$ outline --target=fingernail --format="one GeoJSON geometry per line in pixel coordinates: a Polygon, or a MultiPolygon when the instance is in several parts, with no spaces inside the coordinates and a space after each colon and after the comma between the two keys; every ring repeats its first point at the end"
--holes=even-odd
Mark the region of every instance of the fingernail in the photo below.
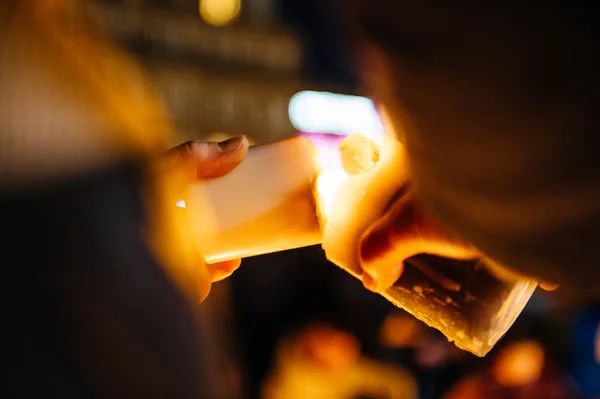
{"type": "Polygon", "coordinates": [[[222,152],[234,152],[238,150],[242,147],[244,140],[244,136],[239,136],[221,142],[219,143],[218,144],[222,152]]]}

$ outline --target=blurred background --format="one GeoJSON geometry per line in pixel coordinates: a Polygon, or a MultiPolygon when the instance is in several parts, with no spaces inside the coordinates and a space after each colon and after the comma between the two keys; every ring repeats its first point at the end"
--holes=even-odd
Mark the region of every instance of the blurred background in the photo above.
{"type": "MultiPolygon", "coordinates": [[[[216,343],[211,354],[215,368],[221,375],[219,398],[293,399],[298,398],[356,399],[435,398],[557,398],[600,397],[599,347],[595,346],[600,316],[592,311],[563,308],[553,301],[552,295],[538,291],[507,336],[484,360],[458,350],[441,335],[362,287],[360,282],[326,261],[319,248],[308,248],[244,260],[243,265],[230,279],[215,284],[202,313],[216,343]]],[[[219,140],[245,133],[253,144],[264,143],[304,134],[342,136],[351,132],[381,129],[372,103],[360,94],[347,41],[334,7],[324,0],[96,0],[94,16],[112,37],[147,69],[164,99],[178,130],[177,142],[195,139],[219,140]]]]}

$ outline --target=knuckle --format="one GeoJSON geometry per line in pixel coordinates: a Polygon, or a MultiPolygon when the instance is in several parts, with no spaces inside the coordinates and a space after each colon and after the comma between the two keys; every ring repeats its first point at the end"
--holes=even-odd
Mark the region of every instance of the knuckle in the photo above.
{"type": "Polygon", "coordinates": [[[360,250],[360,255],[363,261],[367,263],[367,264],[375,260],[384,254],[393,249],[393,239],[390,234],[390,228],[386,225],[380,225],[368,233],[361,243],[360,250]]]}

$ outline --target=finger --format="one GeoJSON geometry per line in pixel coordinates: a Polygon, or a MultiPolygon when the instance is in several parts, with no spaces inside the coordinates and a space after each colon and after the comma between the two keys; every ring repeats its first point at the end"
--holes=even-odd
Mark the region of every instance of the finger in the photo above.
{"type": "Polygon", "coordinates": [[[559,285],[554,283],[544,282],[539,282],[538,284],[540,288],[541,288],[546,291],[550,291],[548,292],[554,291],[559,288],[559,285]]]}
{"type": "Polygon", "coordinates": [[[171,150],[172,156],[189,168],[190,172],[194,178],[210,178],[222,176],[233,170],[247,155],[249,144],[245,136],[241,136],[218,143],[214,142],[190,141],[180,145],[171,150]]]}
{"type": "Polygon", "coordinates": [[[367,288],[377,292],[387,289],[397,281],[404,269],[404,260],[419,254],[427,254],[456,259],[472,259],[477,257],[477,251],[468,244],[442,228],[423,212],[412,195],[408,194],[399,198],[389,211],[377,222],[366,231],[361,240],[360,249],[360,258],[363,271],[363,282],[367,288]]]}
{"type": "Polygon", "coordinates": [[[216,263],[207,265],[209,272],[212,277],[212,282],[220,281],[230,276],[234,271],[238,269],[242,261],[238,259],[237,260],[233,260],[216,263]]]}

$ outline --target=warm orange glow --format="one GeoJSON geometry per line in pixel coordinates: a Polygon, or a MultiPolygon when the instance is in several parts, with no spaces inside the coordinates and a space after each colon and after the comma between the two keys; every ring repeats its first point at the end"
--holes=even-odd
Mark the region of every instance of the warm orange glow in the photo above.
{"type": "Polygon", "coordinates": [[[391,313],[386,319],[381,327],[379,334],[380,342],[385,346],[389,348],[404,348],[417,345],[419,340],[422,336],[423,331],[421,322],[420,322],[412,316],[407,314],[391,313]]]}
{"type": "Polygon", "coordinates": [[[332,370],[341,370],[346,369],[356,364],[360,357],[360,343],[353,335],[325,326],[313,326],[304,333],[296,343],[296,348],[302,356],[319,367],[332,370]]]}
{"type": "Polygon", "coordinates": [[[316,181],[317,202],[319,207],[320,215],[325,223],[331,213],[334,199],[339,187],[348,179],[348,174],[344,172],[342,168],[330,169],[329,170],[325,169],[320,173],[316,181]]]}
{"type": "MultiPolygon", "coordinates": [[[[317,203],[322,221],[326,223],[327,217],[331,214],[334,198],[340,187],[349,177],[348,173],[344,170],[341,161],[340,149],[336,148],[316,142],[315,145],[317,148],[322,169],[317,179],[316,183],[317,203]]],[[[369,139],[375,142],[380,146],[383,142],[380,134],[356,133],[353,135],[360,135],[369,139]]]]}
{"type": "Polygon", "coordinates": [[[544,351],[540,344],[534,341],[523,341],[514,343],[508,346],[501,351],[496,358],[492,367],[492,372],[497,382],[502,385],[508,387],[524,386],[538,381],[542,374],[545,360],[544,351]]]}

